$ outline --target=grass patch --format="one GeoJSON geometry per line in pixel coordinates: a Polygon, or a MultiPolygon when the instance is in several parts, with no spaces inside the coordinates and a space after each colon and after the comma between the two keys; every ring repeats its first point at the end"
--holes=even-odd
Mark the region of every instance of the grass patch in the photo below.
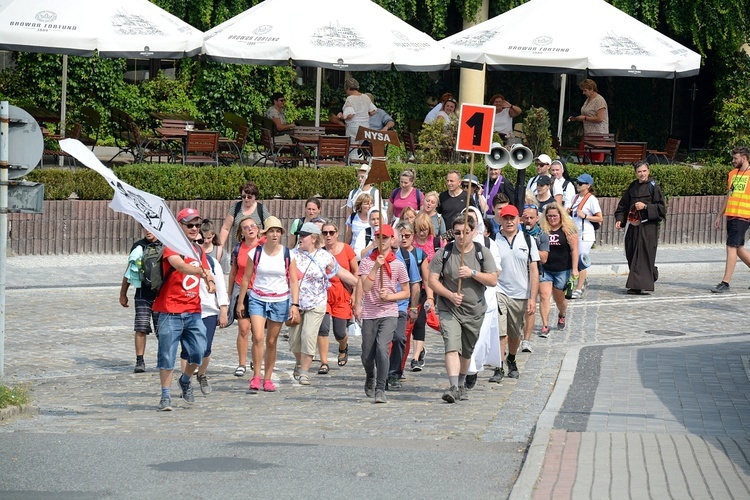
{"type": "Polygon", "coordinates": [[[28,389],[24,386],[18,385],[13,388],[0,384],[0,410],[9,406],[20,406],[29,402],[28,389]]]}

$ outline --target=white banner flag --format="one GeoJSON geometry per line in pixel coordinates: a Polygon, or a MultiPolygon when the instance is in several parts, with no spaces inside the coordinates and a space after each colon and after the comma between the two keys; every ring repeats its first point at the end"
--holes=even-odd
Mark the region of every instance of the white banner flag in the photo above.
{"type": "Polygon", "coordinates": [[[200,260],[193,246],[182,230],[174,216],[162,198],[137,189],[118,179],[112,171],[102,164],[92,151],[79,141],[74,139],[64,139],[59,141],[61,149],[74,157],[83,164],[102,175],[114,190],[114,196],[109,205],[112,210],[130,215],[135,219],[146,229],[154,234],[166,246],[179,254],[200,260]]]}

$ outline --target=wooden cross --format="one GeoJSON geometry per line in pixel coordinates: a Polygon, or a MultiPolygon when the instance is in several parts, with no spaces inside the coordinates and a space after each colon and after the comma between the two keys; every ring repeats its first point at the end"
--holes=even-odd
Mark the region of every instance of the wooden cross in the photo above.
{"type": "MultiPolygon", "coordinates": [[[[371,129],[360,126],[357,133],[356,140],[361,141],[365,140],[369,141],[372,146],[373,155],[365,184],[378,183],[378,190],[381,194],[378,198],[378,209],[381,219],[380,223],[381,227],[391,221],[383,220],[382,200],[383,198],[382,189],[382,182],[386,181],[390,181],[390,178],[385,159],[385,148],[386,144],[392,144],[400,147],[400,143],[397,132],[391,130],[385,131],[371,129]]],[[[382,232],[379,232],[378,243],[378,251],[382,246],[382,232]]],[[[383,279],[383,269],[381,266],[380,273],[380,282],[382,287],[383,279]]]]}
{"type": "MultiPolygon", "coordinates": [[[[357,141],[367,140],[372,145],[373,157],[365,184],[369,184],[386,182],[391,180],[387,168],[385,157],[385,147],[388,143],[400,148],[400,142],[397,134],[394,130],[382,131],[363,127],[359,127],[356,138],[357,141]]],[[[383,207],[378,207],[379,210],[383,207]]]]}

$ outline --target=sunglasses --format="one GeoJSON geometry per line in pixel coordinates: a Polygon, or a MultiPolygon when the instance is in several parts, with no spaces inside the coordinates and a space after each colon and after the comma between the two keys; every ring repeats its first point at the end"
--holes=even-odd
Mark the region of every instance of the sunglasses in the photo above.
{"type": "Polygon", "coordinates": [[[401,239],[407,239],[413,237],[413,234],[404,234],[402,232],[401,236],[401,239]]]}
{"type": "Polygon", "coordinates": [[[576,185],[580,186],[584,185],[588,184],[587,183],[576,181],[576,185]]]}
{"type": "Polygon", "coordinates": [[[522,207],[525,209],[538,209],[537,205],[533,204],[526,204],[522,207]]]}
{"type": "Polygon", "coordinates": [[[336,234],[336,231],[322,231],[321,234],[325,236],[332,236],[336,234]]]}
{"type": "Polygon", "coordinates": [[[203,224],[201,223],[180,223],[189,229],[198,228],[203,224]]]}

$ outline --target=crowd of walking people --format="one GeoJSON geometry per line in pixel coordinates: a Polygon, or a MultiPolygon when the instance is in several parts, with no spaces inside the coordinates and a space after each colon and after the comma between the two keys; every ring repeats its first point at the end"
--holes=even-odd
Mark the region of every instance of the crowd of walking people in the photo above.
{"type": "MultiPolygon", "coordinates": [[[[516,357],[519,352],[531,352],[534,333],[541,339],[565,328],[569,300],[584,299],[590,250],[604,215],[594,192],[594,179],[588,173],[571,180],[564,162],[542,154],[535,159],[538,174],[528,181],[525,200],[516,201],[514,184],[490,166],[484,186],[476,177],[449,171],[443,193],[420,191],[414,169],[403,170],[397,187],[387,197],[367,183],[368,166],[359,166],[359,184],[348,195],[344,228],[323,216],[319,199],[307,199],[304,214],[287,228],[258,201],[259,188],[250,181],[239,189],[241,200],[231,204],[218,234],[212,221],[202,218],[194,208],[183,209],[176,217],[184,233],[195,245],[200,260],[165,249],[159,262],[164,280],[158,292],[147,286],[143,268],[158,241],[149,232],[133,246],[120,295],[122,306],[128,306],[128,286],[135,286],[135,372],[143,372],[146,337],[152,331],[158,331],[158,364],[162,389],[159,410],[171,410],[171,384],[178,343],[181,347],[180,396],[187,402],[195,401],[190,380],[195,373],[202,394],[211,393],[207,370],[215,328],[237,323],[237,365],[233,375],[248,378],[248,392],[277,391],[273,376],[283,324],[288,326],[288,346],[295,359],[294,378],[302,387],[315,383],[312,374],[329,375],[329,335],[333,330],[339,368],[348,365],[352,335],[361,335],[361,363],[365,370],[364,393],[378,404],[387,402],[386,392],[401,390],[406,371],[419,372],[425,369],[427,325],[441,333],[445,352],[431,354],[442,357],[449,384],[441,399],[451,404],[468,398],[483,368],[492,371],[487,383],[500,383],[504,377],[520,378],[516,357]],[[553,302],[558,318],[550,324],[553,302]],[[535,326],[538,306],[541,325],[535,326]],[[317,355],[321,364],[312,367],[317,355]]],[[[636,180],[625,192],[614,215],[617,229],[627,227],[626,250],[631,271],[627,284],[628,293],[643,294],[653,290],[658,274],[654,264],[658,222],[665,217],[664,199],[645,162],[635,165],[636,180]]]]}

